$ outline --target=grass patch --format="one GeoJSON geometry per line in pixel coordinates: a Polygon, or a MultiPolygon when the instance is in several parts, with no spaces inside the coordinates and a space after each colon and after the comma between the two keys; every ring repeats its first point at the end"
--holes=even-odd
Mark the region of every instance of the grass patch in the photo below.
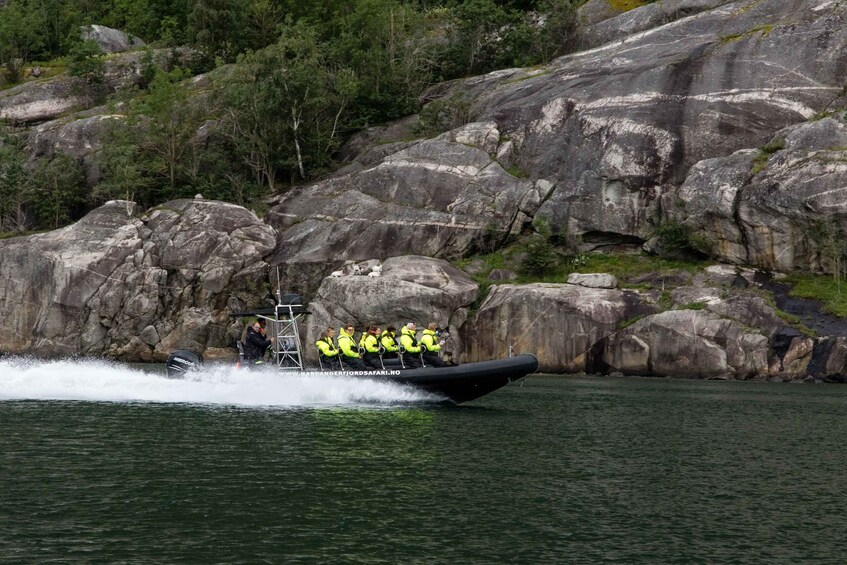
{"type": "Polygon", "coordinates": [[[608,0],[609,6],[620,13],[626,12],[646,5],[654,2],[656,0],[608,0]]]}
{"type": "Polygon", "coordinates": [[[548,70],[544,70],[540,72],[531,72],[524,76],[516,78],[511,79],[503,82],[502,84],[507,85],[513,84],[525,81],[531,79],[549,74],[551,72],[548,70]]]}
{"type": "Polygon", "coordinates": [[[13,232],[0,232],[0,240],[10,239],[18,237],[23,237],[37,234],[46,233],[53,230],[33,230],[35,231],[13,232]]]}
{"type": "Polygon", "coordinates": [[[529,175],[524,171],[515,165],[511,165],[507,170],[509,174],[517,178],[527,178],[529,175]]]}
{"type": "MultiPolygon", "coordinates": [[[[570,273],[609,273],[624,283],[629,279],[642,275],[666,271],[682,270],[693,274],[699,272],[712,263],[707,261],[686,261],[669,259],[648,255],[615,255],[599,253],[590,253],[573,256],[564,254],[556,250],[557,264],[543,275],[526,274],[519,269],[524,248],[519,245],[513,245],[500,251],[488,254],[477,255],[457,261],[454,265],[465,271],[474,263],[481,261],[482,265],[472,269],[478,273],[471,276],[479,284],[489,283],[488,276],[493,269],[507,269],[516,273],[516,277],[511,283],[518,284],[543,283],[565,283],[570,273]]],[[[648,290],[649,285],[634,285],[648,290]]],[[[634,288],[633,284],[624,284],[628,288],[634,288]]]]}
{"type": "Polygon", "coordinates": [[[773,31],[774,25],[770,24],[763,24],[752,28],[741,34],[733,34],[722,37],[719,41],[723,44],[726,44],[734,42],[742,38],[761,32],[763,37],[768,35],[773,31]]]}
{"type": "Polygon", "coordinates": [[[624,280],[645,274],[669,270],[682,270],[693,273],[698,272],[712,263],[704,261],[684,261],[668,259],[649,255],[611,255],[596,253],[591,253],[580,256],[579,266],[574,266],[570,272],[589,273],[609,273],[621,280],[624,280]]]}
{"type": "Polygon", "coordinates": [[[623,321],[618,324],[617,329],[622,330],[633,325],[645,317],[645,315],[639,315],[632,318],[623,321]]]}
{"type": "Polygon", "coordinates": [[[675,308],[678,310],[701,310],[705,309],[706,305],[704,302],[694,302],[680,305],[675,308]]]}
{"type": "Polygon", "coordinates": [[[774,153],[785,148],[785,140],[782,138],[776,138],[759,149],[759,153],[753,161],[751,172],[754,175],[758,174],[763,171],[766,167],[767,162],[774,153]]]}
{"type": "Polygon", "coordinates": [[[789,295],[801,298],[815,299],[821,301],[823,311],[827,313],[842,317],[847,317],[847,281],[843,281],[839,284],[831,275],[818,275],[803,273],[796,273],[788,276],[787,281],[792,287],[789,295]]]}

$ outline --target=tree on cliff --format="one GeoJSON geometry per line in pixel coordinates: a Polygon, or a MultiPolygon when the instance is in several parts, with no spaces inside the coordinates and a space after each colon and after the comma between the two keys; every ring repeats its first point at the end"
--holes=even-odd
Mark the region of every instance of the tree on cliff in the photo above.
{"type": "Polygon", "coordinates": [[[313,29],[301,23],[289,24],[284,29],[280,40],[272,46],[242,58],[233,74],[224,81],[222,101],[225,112],[224,128],[243,161],[272,192],[276,189],[279,171],[304,179],[326,164],[338,142],[339,123],[358,86],[353,74],[347,69],[330,67],[324,55],[325,49],[318,41],[313,29]]]}
{"type": "Polygon", "coordinates": [[[0,232],[22,232],[27,230],[31,221],[28,205],[31,196],[32,186],[30,175],[24,165],[25,159],[20,142],[3,131],[0,140],[0,232]]]}
{"type": "Polygon", "coordinates": [[[144,95],[130,101],[127,105],[126,118],[116,123],[109,133],[102,157],[104,181],[96,193],[102,198],[134,198],[146,205],[152,205],[168,199],[188,195],[193,181],[194,155],[192,151],[197,130],[206,117],[200,108],[192,106],[182,81],[187,77],[187,73],[178,67],[168,72],[156,67],[153,80],[144,95]]]}
{"type": "Polygon", "coordinates": [[[0,63],[4,68],[6,79],[12,83],[18,82],[23,76],[24,68],[31,58],[43,45],[43,36],[39,33],[40,23],[37,14],[19,2],[13,2],[3,8],[0,12],[0,63]]]}

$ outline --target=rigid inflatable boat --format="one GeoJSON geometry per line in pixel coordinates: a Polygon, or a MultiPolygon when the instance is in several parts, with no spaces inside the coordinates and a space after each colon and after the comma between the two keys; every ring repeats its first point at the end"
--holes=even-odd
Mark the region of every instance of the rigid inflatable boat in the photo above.
{"type": "MultiPolygon", "coordinates": [[[[240,354],[239,365],[253,369],[276,370],[280,372],[319,372],[336,376],[350,376],[387,381],[416,388],[442,397],[456,403],[471,401],[537,371],[538,361],[534,355],[524,354],[503,359],[440,367],[402,368],[402,361],[396,360],[390,366],[387,361],[382,364],[385,370],[369,371],[328,370],[324,367],[312,369],[304,366],[298,321],[305,313],[300,296],[296,294],[282,294],[278,292],[276,307],[229,314],[233,318],[246,317],[264,320],[270,333],[274,338],[269,360],[261,365],[252,365],[244,362],[243,344],[239,341],[235,344],[240,354]]],[[[189,371],[198,369],[203,363],[202,356],[188,350],[178,350],[171,353],[167,361],[168,377],[179,378],[189,371]]]]}
{"type": "MultiPolygon", "coordinates": [[[[343,377],[355,377],[386,381],[422,390],[458,404],[471,401],[535,372],[539,363],[533,354],[523,354],[503,359],[470,363],[452,366],[410,368],[390,367],[385,370],[371,371],[311,370],[303,368],[297,371],[311,372],[343,377]]],[[[167,366],[168,377],[179,378],[189,371],[199,369],[203,363],[202,357],[191,351],[179,350],[174,352],[168,357],[167,366]]],[[[253,365],[250,370],[276,371],[280,369],[272,363],[253,365]]]]}

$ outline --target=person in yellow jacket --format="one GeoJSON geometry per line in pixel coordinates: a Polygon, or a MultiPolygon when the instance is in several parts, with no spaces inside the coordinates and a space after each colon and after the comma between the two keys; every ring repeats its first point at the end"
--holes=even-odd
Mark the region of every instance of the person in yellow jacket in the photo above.
{"type": "Polygon", "coordinates": [[[399,347],[396,340],[396,328],[393,326],[389,326],[381,333],[380,344],[384,350],[383,359],[396,359],[398,356],[399,347]]]}
{"type": "Polygon", "coordinates": [[[429,366],[442,367],[446,365],[438,355],[444,342],[439,341],[439,337],[436,330],[437,326],[435,322],[430,322],[425,330],[423,330],[420,340],[421,354],[425,364],[429,366]]]}
{"type": "Polygon", "coordinates": [[[416,340],[416,325],[412,322],[410,322],[401,328],[401,332],[400,343],[404,350],[403,359],[404,365],[410,367],[420,367],[422,363],[420,355],[421,349],[416,340]]]}
{"type": "Polygon", "coordinates": [[[363,350],[362,358],[365,364],[369,367],[376,370],[382,370],[382,365],[380,359],[380,345],[379,340],[380,332],[380,328],[376,326],[370,326],[367,332],[364,333],[360,341],[360,349],[363,350]]]}
{"type": "Polygon", "coordinates": [[[366,366],[359,355],[357,346],[353,336],[355,332],[355,328],[352,324],[348,324],[340,329],[337,341],[341,354],[340,358],[343,368],[360,371],[367,370],[366,366]]]}
{"type": "Polygon", "coordinates": [[[326,364],[328,368],[337,362],[339,352],[334,341],[335,329],[331,327],[326,329],[323,335],[315,344],[319,351],[319,357],[322,365],[326,364]]]}

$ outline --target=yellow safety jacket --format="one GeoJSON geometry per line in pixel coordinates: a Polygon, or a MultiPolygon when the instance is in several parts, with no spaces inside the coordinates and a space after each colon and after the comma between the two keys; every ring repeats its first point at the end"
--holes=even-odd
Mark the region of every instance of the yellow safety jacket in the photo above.
{"type": "Polygon", "coordinates": [[[405,351],[411,353],[419,353],[421,350],[415,339],[416,333],[404,326],[401,330],[400,342],[405,351]]]}
{"type": "Polygon", "coordinates": [[[322,356],[327,357],[333,357],[337,356],[339,352],[336,347],[332,339],[333,338],[322,338],[317,341],[315,345],[317,346],[322,356]]]}
{"type": "Polygon", "coordinates": [[[379,353],[379,345],[378,341],[377,336],[369,333],[365,335],[362,346],[365,351],[369,353],[379,353]]]}
{"type": "Polygon", "coordinates": [[[423,331],[423,334],[420,340],[420,345],[424,348],[429,352],[439,352],[441,348],[438,342],[438,338],[434,330],[427,329],[423,331]]]}
{"type": "Polygon", "coordinates": [[[395,340],[395,332],[388,332],[388,330],[384,330],[381,335],[380,342],[385,351],[390,353],[397,352],[399,348],[395,340]]]}
{"type": "Polygon", "coordinates": [[[358,358],[360,357],[352,334],[347,334],[343,327],[339,331],[339,336],[337,339],[338,347],[344,355],[344,356],[358,358]]]}

